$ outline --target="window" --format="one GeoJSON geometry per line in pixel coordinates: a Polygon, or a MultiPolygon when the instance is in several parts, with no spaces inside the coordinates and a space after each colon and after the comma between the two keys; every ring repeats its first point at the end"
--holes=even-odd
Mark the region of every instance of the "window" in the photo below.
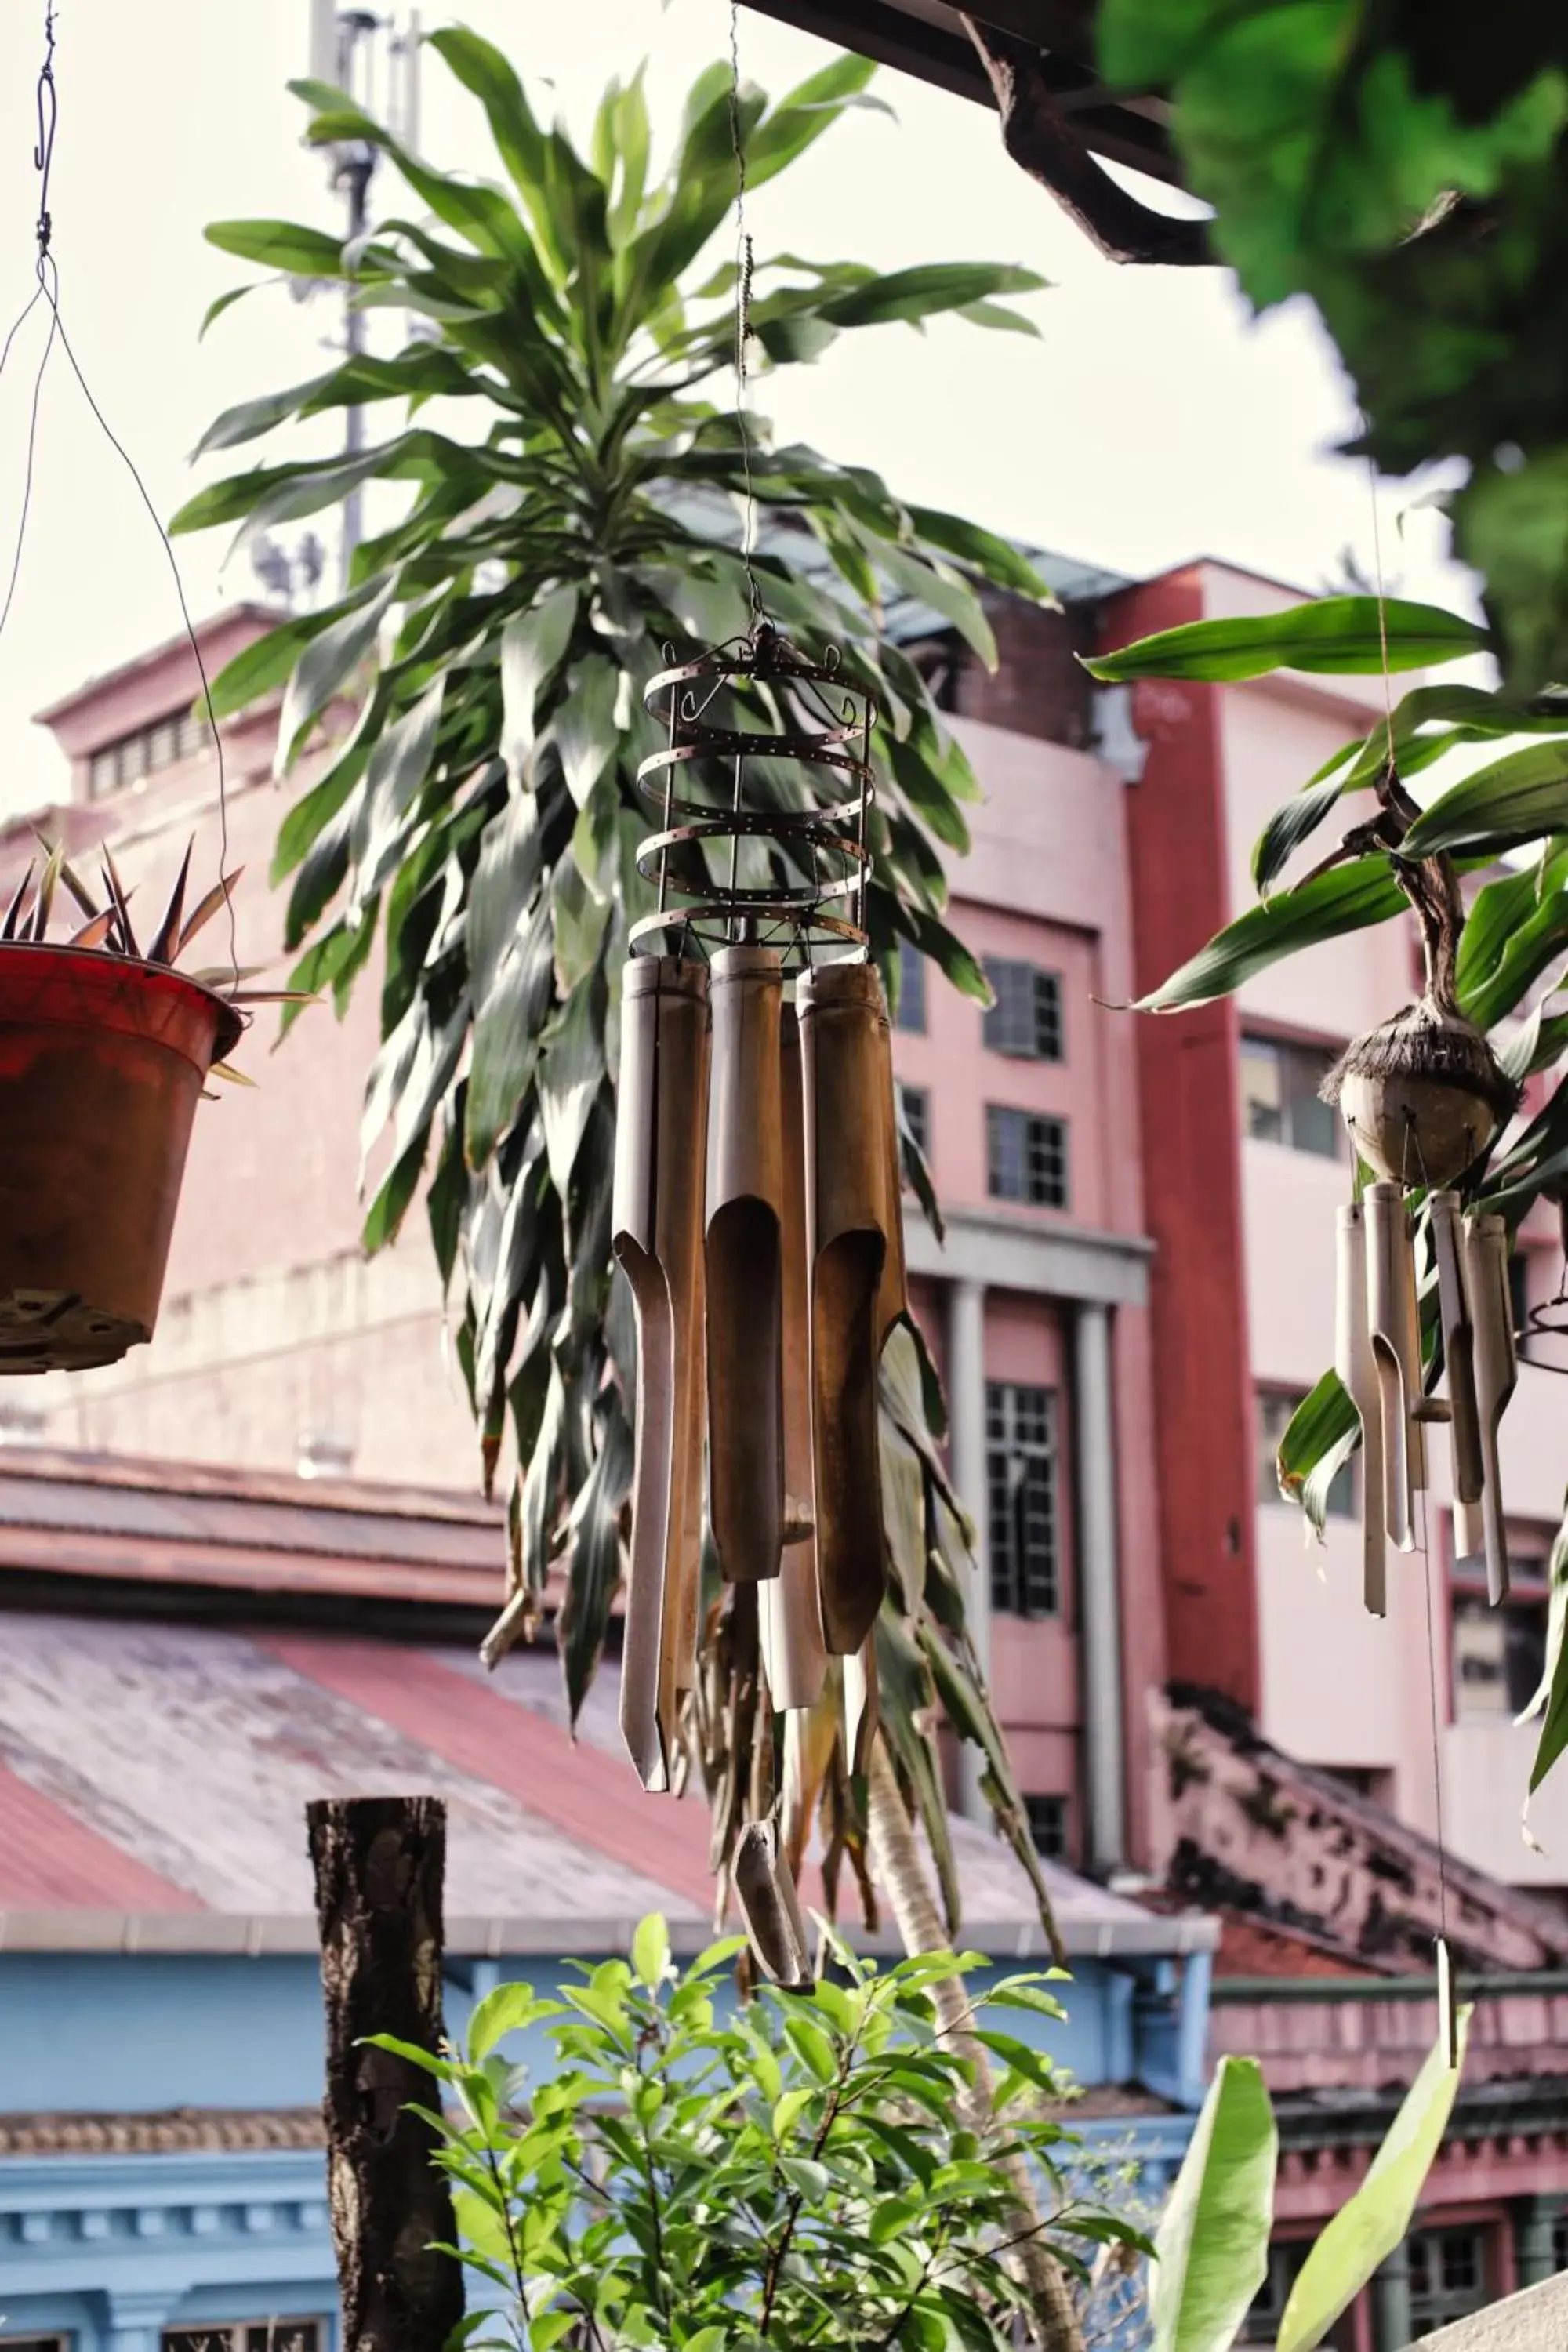
{"type": "Polygon", "coordinates": [[[928,1089],[901,1083],[899,1087],[900,1106],[903,1123],[922,1155],[930,1159],[930,1097],[928,1089]]]}
{"type": "Polygon", "coordinates": [[[983,1038],[987,1049],[1017,1057],[1059,1061],[1064,1057],[1060,974],[1023,961],[987,959],[984,967],[996,1000],[984,1015],[983,1038]]]}
{"type": "Polygon", "coordinates": [[[1530,1294],[1529,1262],[1527,1254],[1516,1248],[1508,1259],[1508,1269],[1510,1311],[1514,1331],[1527,1339],[1532,1334],[1529,1319],[1530,1294]]]}
{"type": "Polygon", "coordinates": [[[321,2325],[318,2319],[279,2318],[261,2322],[219,2323],[164,2329],[162,2333],[162,2352],[321,2352],[321,2325]]]}
{"type": "Polygon", "coordinates": [[[900,1031],[924,1034],[927,1024],[926,998],[926,959],[910,940],[901,938],[899,942],[898,974],[898,1003],[895,1024],[900,1031]]]}
{"type": "Polygon", "coordinates": [[[205,714],[189,709],[169,715],[93,752],[89,766],[89,798],[99,799],[124,786],[140,784],[150,775],[203,751],[213,739],[205,714]]]}
{"type": "Polygon", "coordinates": [[[1061,1118],[992,1106],[987,1108],[988,1189],[992,1198],[1039,1206],[1067,1208],[1068,1199],[1067,1122],[1061,1118]]]}
{"type": "MultiPolygon", "coordinates": [[[[1305,1391],[1259,1388],[1256,1392],[1255,1420],[1257,1500],[1262,1506],[1281,1504],[1277,1468],[1278,1453],[1291,1418],[1304,1398],[1305,1391]]],[[[1329,1491],[1326,1507],[1329,1517],[1352,1517],[1355,1511],[1353,1467],[1348,1461],[1336,1474],[1329,1491]]]]}
{"type": "Polygon", "coordinates": [[[1528,1706],[1543,1675],[1546,1654],[1548,1598],[1539,1561],[1526,1566],[1510,1562],[1512,1588],[1507,1600],[1494,1609],[1480,1591],[1456,1590],[1453,1604],[1453,1661],[1456,1717],[1465,1720],[1510,1720],[1528,1706]]]}
{"type": "Polygon", "coordinates": [[[1552,2224],[1552,2256],[1554,2273],[1568,2271],[1568,2210],[1556,2215],[1552,2224]]]}
{"type": "Polygon", "coordinates": [[[68,2352],[68,2339],[62,2335],[20,2336],[0,2336],[0,2352],[68,2352]]]}
{"type": "Polygon", "coordinates": [[[1426,2231],[1411,2236],[1407,2250],[1413,2340],[1482,2308],[1489,2299],[1485,2231],[1476,2227],[1426,2231]]]}
{"type": "Polygon", "coordinates": [[[1252,1139],[1279,1143],[1298,1150],[1332,1159],[1340,1157],[1340,1124],[1335,1110],[1321,1099],[1319,1090],[1335,1057],[1324,1049],[1297,1045],[1252,1034],[1241,1039],[1241,1081],[1245,1132],[1252,1139]]]}
{"type": "Polygon", "coordinates": [[[1044,1387],[987,1381],[986,1388],[989,1570],[993,1607],[1020,1616],[1055,1615],[1059,1609],[1059,1566],[1057,1492],[1057,1419],[1055,1392],[1044,1387]]]}
{"type": "MultiPolygon", "coordinates": [[[[1311,2248],[1310,2239],[1274,2244],[1269,2248],[1268,2274],[1245,2319],[1236,2343],[1237,2347],[1274,2347],[1289,2295],[1311,2248]]],[[[1343,2314],[1321,2341],[1330,2352],[1346,2352],[1355,2342],[1353,2309],[1343,2314]]]]}
{"type": "Polygon", "coordinates": [[[1024,1801],[1032,1841],[1037,1853],[1049,1859],[1065,1861],[1068,1857],[1068,1798],[1059,1794],[1027,1794],[1024,1801]]]}

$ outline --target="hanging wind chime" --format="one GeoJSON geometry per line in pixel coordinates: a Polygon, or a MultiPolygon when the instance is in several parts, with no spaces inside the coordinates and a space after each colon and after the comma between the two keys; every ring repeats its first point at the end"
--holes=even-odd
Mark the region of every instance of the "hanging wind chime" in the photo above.
{"type": "MultiPolygon", "coordinates": [[[[624,983],[613,1245],[633,1287],[639,1349],[630,1570],[620,1714],[631,1760],[650,1790],[671,1785],[682,1700],[695,1684],[703,1520],[725,1582],[754,1592],[763,1675],[773,1706],[790,1712],[816,1705],[832,1655],[845,1661],[846,1748],[853,1765],[875,1718],[873,1631],[885,1576],[877,1383],[883,1340],[907,1303],[889,1015],[865,930],[872,706],[827,656],[811,661],[760,617],[745,635],[658,673],[646,698],[668,738],[637,772],[658,823],[638,856],[658,905],[634,927],[624,983]]],[[[795,1893],[770,1821],[753,1819],[742,1837],[735,1884],[763,1964],[791,1981],[808,1972],[795,1893]]]]}
{"type": "Polygon", "coordinates": [[[26,319],[41,303],[48,325],[33,391],[21,517],[0,625],[7,620],[22,562],[42,382],[57,342],[110,444],[126,466],[168,555],[216,751],[222,855],[219,881],[199,899],[188,895],[189,850],[162,915],[137,940],[125,889],[106,845],[100,890],[89,887],[56,843],[23,874],[0,919],[0,1376],[110,1364],[153,1334],[195,1111],[209,1075],[222,1076],[247,1017],[240,1008],[269,992],[242,991],[230,898],[223,757],[202,657],[168,541],[134,465],[92,399],[64,325],[49,206],[49,179],[58,117],[53,6],[46,8],[34,165],[40,177],[34,290],[5,340],[3,362],[26,319]],[[229,914],[229,969],[195,976],[174,969],[183,951],[220,908],[229,914]],[[69,904],[76,909],[65,937],[50,936],[53,919],[69,904]]]}
{"type": "MultiPolygon", "coordinates": [[[[1362,1508],[1363,1604],[1378,1618],[1387,1615],[1387,1546],[1426,1553],[1429,1432],[1447,1423],[1451,1453],[1455,1556],[1461,1561],[1484,1560],[1491,1605],[1508,1597],[1509,1568],[1498,1441],[1500,1420],[1518,1381],[1504,1217],[1467,1207],[1459,1186],[1517,1108],[1518,1093],[1480,1030],[1459,1011],[1454,974],[1465,907],[1449,857],[1402,858],[1398,848],[1417,811],[1400,783],[1393,759],[1378,784],[1380,817],[1350,835],[1338,856],[1376,845],[1393,850],[1393,874],[1415,909],[1424,943],[1425,987],[1417,1002],[1352,1043],[1323,1085],[1323,1098],[1338,1105],[1352,1145],[1356,1198],[1338,1212],[1335,1368],[1360,1420],[1363,1464],[1362,1508]],[[1435,1334],[1430,1363],[1443,1367],[1447,1396],[1427,1384],[1426,1330],[1435,1334]]],[[[1424,1559],[1438,1860],[1439,1931],[1435,1939],[1440,2041],[1454,2069],[1460,2063],[1459,2030],[1447,1931],[1447,1877],[1428,1559],[1424,1559]]]]}

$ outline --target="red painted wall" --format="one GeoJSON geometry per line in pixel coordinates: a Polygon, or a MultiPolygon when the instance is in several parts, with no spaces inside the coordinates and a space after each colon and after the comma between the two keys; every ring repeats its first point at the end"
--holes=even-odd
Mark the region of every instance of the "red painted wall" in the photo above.
{"type": "MultiPolygon", "coordinates": [[[[1253,1413],[1244,1292],[1237,1017],[1233,1003],[1223,1001],[1177,1015],[1138,1016],[1136,1050],[1147,1224],[1156,1245],[1152,1287],[1161,1549],[1169,1677],[1216,1688],[1256,1713],[1260,1691],[1254,1536],[1253,1413]]],[[[1228,919],[1224,792],[1215,688],[1164,682],[1134,689],[1133,722],[1150,746],[1142,781],[1127,793],[1135,993],[1150,992],[1228,919]]],[[[1192,570],[1163,577],[1112,601],[1104,641],[1110,646],[1203,618],[1201,575],[1192,570]]]]}

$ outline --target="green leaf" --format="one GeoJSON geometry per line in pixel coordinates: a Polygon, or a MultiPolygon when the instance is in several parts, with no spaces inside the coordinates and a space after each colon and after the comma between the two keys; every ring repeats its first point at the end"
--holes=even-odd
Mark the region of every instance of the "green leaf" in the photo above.
{"type": "Polygon", "coordinates": [[[1529,841],[1568,827],[1568,740],[1529,745],[1480,768],[1440,794],[1412,824],[1402,847],[1412,856],[1425,856],[1483,843],[1497,847],[1529,841]]]}
{"type": "Polygon", "coordinates": [[[338,278],[343,276],[343,240],[303,225],[274,219],[247,219],[210,223],[204,233],[207,242],[221,250],[246,260],[259,263],[298,278],[338,278]]]}
{"type": "Polygon", "coordinates": [[[828,297],[820,306],[820,314],[836,325],[848,327],[900,320],[915,320],[939,312],[959,309],[998,293],[1026,293],[1042,290],[1047,282],[1028,268],[984,264],[941,263],[919,266],[871,279],[828,297]]]}
{"type": "Polygon", "coordinates": [[[1264,897],[1302,841],[1309,837],[1338,803],[1346,785],[1345,778],[1336,775],[1302,791],[1273,814],[1255,847],[1252,861],[1253,880],[1259,895],[1264,897]]]}
{"type": "Polygon", "coordinates": [[[1428,2173],[1440,2145],[1458,2086],[1471,2011],[1467,2006],[1458,2014],[1460,2066],[1449,2067],[1447,2053],[1439,2042],[1429,2053],[1359,2188],[1324,2228],[1292,2287],[1279,2329],[1277,2352],[1310,2352],[1405,2236],[1428,2173]]]}
{"type": "Polygon", "coordinates": [[[578,808],[584,807],[617,746],[616,706],[621,674],[615,664],[604,656],[593,654],[575,666],[571,674],[566,695],[552,723],[568,787],[578,808]]]}
{"type": "Polygon", "coordinates": [[[346,611],[304,646],[289,677],[279,720],[278,762],[280,772],[291,764],[310,725],[334,698],[374,646],[383,618],[392,604],[396,581],[391,578],[366,602],[346,611]]]}
{"type": "Polygon", "coordinates": [[[576,619],[580,601],[577,588],[568,585],[553,590],[528,610],[509,619],[501,634],[500,669],[502,698],[501,754],[514,778],[524,774],[536,739],[535,719],[539,695],[564,656],[576,619]]]}
{"type": "Polygon", "coordinates": [[[1360,1425],[1354,1406],[1335,1372],[1324,1372],[1311,1391],[1296,1409],[1281,1442],[1277,1465],[1280,1491],[1287,1499],[1299,1503],[1320,1535],[1325,1523],[1330,1486],[1359,1442],[1360,1425]]]}
{"type": "MultiPolygon", "coordinates": [[[[1383,641],[1375,596],[1340,596],[1322,599],[1274,614],[1228,617],[1187,625],[1150,636],[1106,656],[1085,658],[1085,667],[1099,680],[1114,683],[1157,677],[1229,682],[1256,677],[1281,668],[1328,674],[1374,674],[1383,668],[1383,641]]],[[[1471,621],[1436,607],[1390,598],[1385,604],[1388,667],[1394,672],[1428,667],[1486,650],[1488,635],[1471,621]]]]}
{"type": "Polygon", "coordinates": [[[1279,2136],[1258,2062],[1222,2055],[1160,2224],[1149,2293],[1154,2352],[1226,2352],[1267,2274],[1279,2136]]]}
{"type": "Polygon", "coordinates": [[[1222,931],[1135,1007],[1142,1012],[1173,1012],[1231,993],[1269,965],[1303,949],[1398,915],[1406,905],[1384,856],[1372,855],[1331,870],[1247,911],[1222,931]]]}
{"type": "Polygon", "coordinates": [[[657,1992],[670,1970],[670,1946],[667,1922],[660,1915],[654,1913],[646,1916],[638,1924],[632,1939],[631,1957],[634,1972],[649,1992],[657,1992]]]}
{"type": "Polygon", "coordinates": [[[470,2065],[478,2066],[508,2033],[527,2025],[549,2007],[541,2003],[530,1984],[513,1981],[497,1985],[477,2003],[470,2019],[468,2040],[468,2055],[470,2065]]]}

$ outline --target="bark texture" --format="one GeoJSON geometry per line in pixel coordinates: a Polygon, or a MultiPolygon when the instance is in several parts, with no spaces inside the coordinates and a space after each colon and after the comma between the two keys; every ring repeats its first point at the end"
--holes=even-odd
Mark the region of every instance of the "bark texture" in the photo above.
{"type": "Polygon", "coordinates": [[[344,2352],[438,2352],[464,2314],[461,2272],[452,2257],[431,2251],[432,2241],[455,2242],[456,2228],[448,2181],[432,2161],[437,2135],[405,2109],[411,2099],[433,2105],[431,2079],[411,2062],[360,2044],[371,2033],[386,2033],[437,2053],[443,2035],[441,1987],[445,1807],[437,1798],[372,1798],[313,1801],[307,1810],[321,1943],[328,2049],[324,2101],[330,2205],[342,2296],[344,2352]]]}
{"type": "MultiPolygon", "coordinates": [[[[950,1940],[925,1874],[916,1837],[883,1738],[872,1742],[868,1764],[868,1824],[872,1857],[907,1955],[943,1951],[950,1940]]],[[[1039,2228],[1041,2219],[1033,2183],[1023,2158],[1015,2154],[1005,2167],[1015,2194],[1018,2230],[1035,2233],[1023,2237],[1014,2252],[1034,2305],[1039,2343],[1047,2352],[1084,2352],[1082,2331],[1068,2284],[1039,2228]]],[[[970,2063],[973,2078],[968,2122],[975,2129],[994,2128],[993,2080],[986,2051],[968,2023],[970,2001],[961,1977],[940,1980],[931,1988],[947,2040],[970,2063]]]]}
{"type": "Polygon", "coordinates": [[[987,72],[1001,116],[1005,148],[1015,162],[1050,193],[1108,259],[1125,264],[1201,267],[1217,262],[1205,220],[1163,215],[1140,202],[1102,166],[1077,132],[1046,79],[1038,48],[964,15],[961,19],[987,72]]]}

